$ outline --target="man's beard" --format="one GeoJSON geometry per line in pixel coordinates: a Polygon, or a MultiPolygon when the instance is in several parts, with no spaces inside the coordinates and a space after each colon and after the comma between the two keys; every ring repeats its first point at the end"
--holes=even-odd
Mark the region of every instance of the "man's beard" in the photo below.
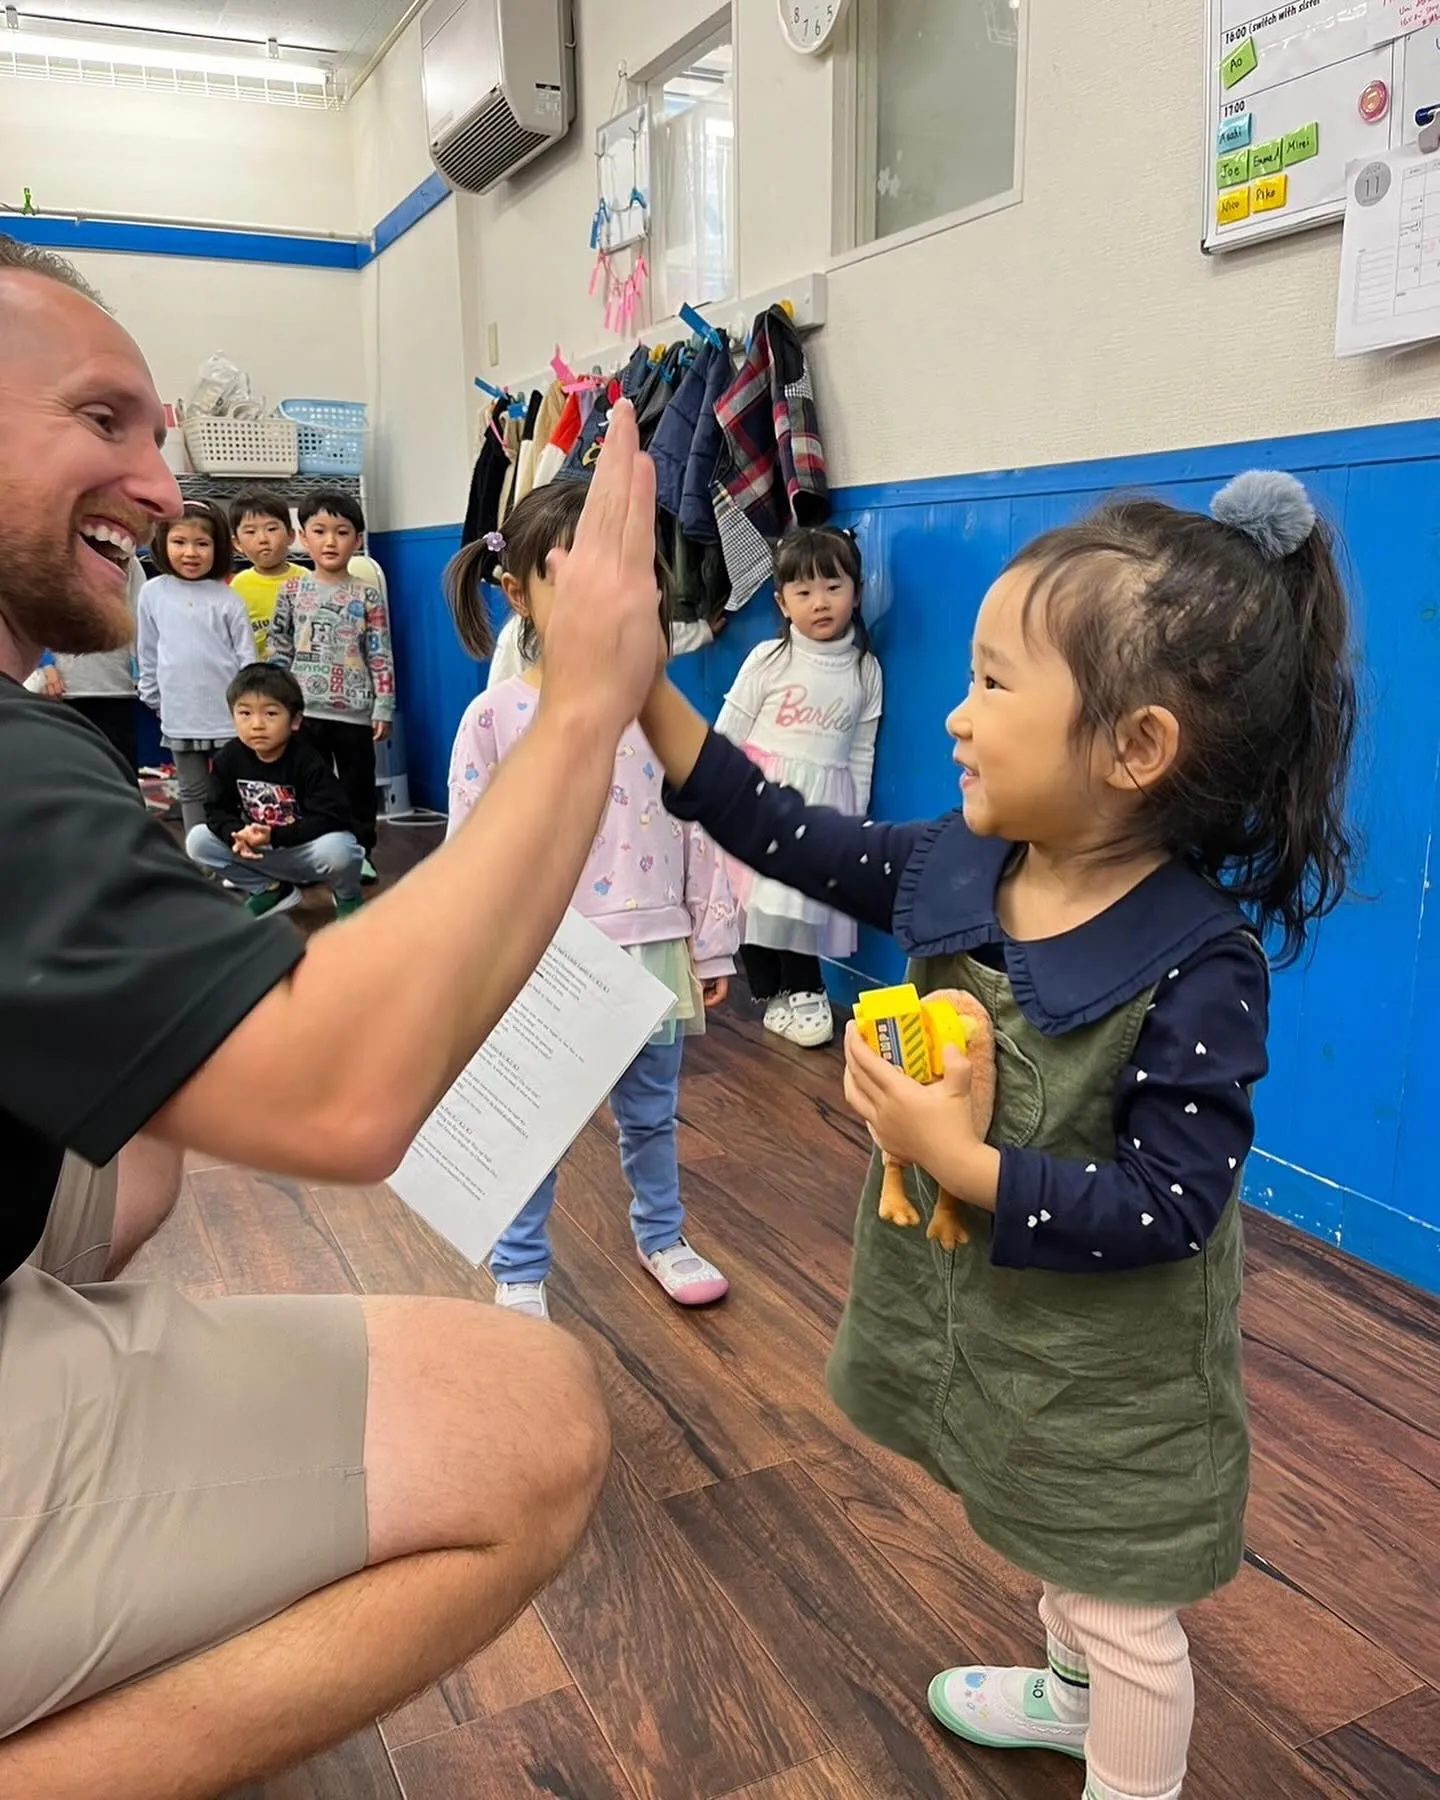
{"type": "Polygon", "coordinates": [[[121,588],[110,605],[88,594],[81,586],[75,566],[74,531],[69,525],[32,532],[6,524],[0,507],[0,610],[14,631],[36,647],[65,654],[85,654],[122,648],[132,640],[134,625],[121,588]]]}

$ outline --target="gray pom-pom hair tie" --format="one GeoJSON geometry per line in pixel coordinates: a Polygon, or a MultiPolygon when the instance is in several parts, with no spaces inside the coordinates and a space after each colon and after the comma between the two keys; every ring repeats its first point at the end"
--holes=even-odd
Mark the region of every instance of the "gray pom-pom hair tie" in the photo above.
{"type": "Polygon", "coordinates": [[[1317,514],[1302,483],[1294,475],[1278,470],[1251,470],[1235,477],[1213,497],[1209,511],[1215,520],[1250,537],[1264,557],[1270,560],[1283,560],[1301,547],[1315,529],[1317,514]]]}

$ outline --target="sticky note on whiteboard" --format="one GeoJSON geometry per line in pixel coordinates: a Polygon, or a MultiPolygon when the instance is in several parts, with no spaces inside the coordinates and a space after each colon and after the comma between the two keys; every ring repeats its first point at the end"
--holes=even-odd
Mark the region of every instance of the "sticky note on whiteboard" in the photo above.
{"type": "Polygon", "coordinates": [[[1226,120],[1219,127],[1217,133],[1217,155],[1224,155],[1250,145],[1252,139],[1254,119],[1252,114],[1245,113],[1226,120]]]}
{"type": "Polygon", "coordinates": [[[1227,90],[1231,89],[1257,68],[1258,56],[1253,38],[1247,37],[1221,61],[1220,74],[1223,87],[1227,90]]]}
{"type": "Polygon", "coordinates": [[[1252,213],[1262,213],[1284,209],[1288,199],[1288,176],[1282,174],[1253,182],[1250,191],[1252,213]]]}
{"type": "Polygon", "coordinates": [[[1284,135],[1282,142],[1283,163],[1286,168],[1319,155],[1319,125],[1318,121],[1284,135]]]}
{"type": "Polygon", "coordinates": [[[1220,193],[1217,203],[1217,226],[1222,227],[1233,225],[1248,218],[1251,210],[1251,191],[1248,186],[1220,193]]]}
{"type": "Polygon", "coordinates": [[[1217,188],[1222,190],[1243,185],[1250,180],[1252,152],[1246,148],[1221,157],[1217,161],[1217,188]]]}
{"type": "Polygon", "coordinates": [[[1252,177],[1268,176],[1280,173],[1284,164],[1283,149],[1283,140],[1275,139],[1254,147],[1251,152],[1250,173],[1252,177]]]}

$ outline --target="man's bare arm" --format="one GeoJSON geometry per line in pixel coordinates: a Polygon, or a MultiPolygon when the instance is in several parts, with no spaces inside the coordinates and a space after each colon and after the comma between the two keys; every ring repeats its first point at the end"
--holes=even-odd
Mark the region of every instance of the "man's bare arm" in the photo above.
{"type": "Polygon", "coordinates": [[[289,979],[271,992],[151,1122],[152,1134],[233,1160],[319,1179],[369,1181],[392,1172],[420,1125],[528,980],[572,896],[610,789],[617,741],[653,682],[659,653],[654,574],[654,474],[639,449],[633,414],[625,405],[616,409],[574,547],[558,565],[556,604],[547,634],[545,687],[535,725],[506,761],[462,830],[394,889],[340,927],[321,933],[289,979]]]}

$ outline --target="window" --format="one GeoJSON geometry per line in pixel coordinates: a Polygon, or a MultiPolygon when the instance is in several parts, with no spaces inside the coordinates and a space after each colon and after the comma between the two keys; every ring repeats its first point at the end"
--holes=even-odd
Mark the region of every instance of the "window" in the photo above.
{"type": "Polygon", "coordinates": [[[840,249],[858,248],[897,237],[918,236],[1015,200],[1019,184],[1019,109],[1023,24],[1020,0],[856,0],[853,55],[852,140],[842,151],[855,200],[848,222],[852,236],[840,249]]]}
{"type": "Polygon", "coordinates": [[[656,315],[673,316],[682,304],[728,299],[738,292],[735,246],[735,146],[733,52],[728,29],[685,57],[684,63],[651,82],[652,275],[656,315]]]}

